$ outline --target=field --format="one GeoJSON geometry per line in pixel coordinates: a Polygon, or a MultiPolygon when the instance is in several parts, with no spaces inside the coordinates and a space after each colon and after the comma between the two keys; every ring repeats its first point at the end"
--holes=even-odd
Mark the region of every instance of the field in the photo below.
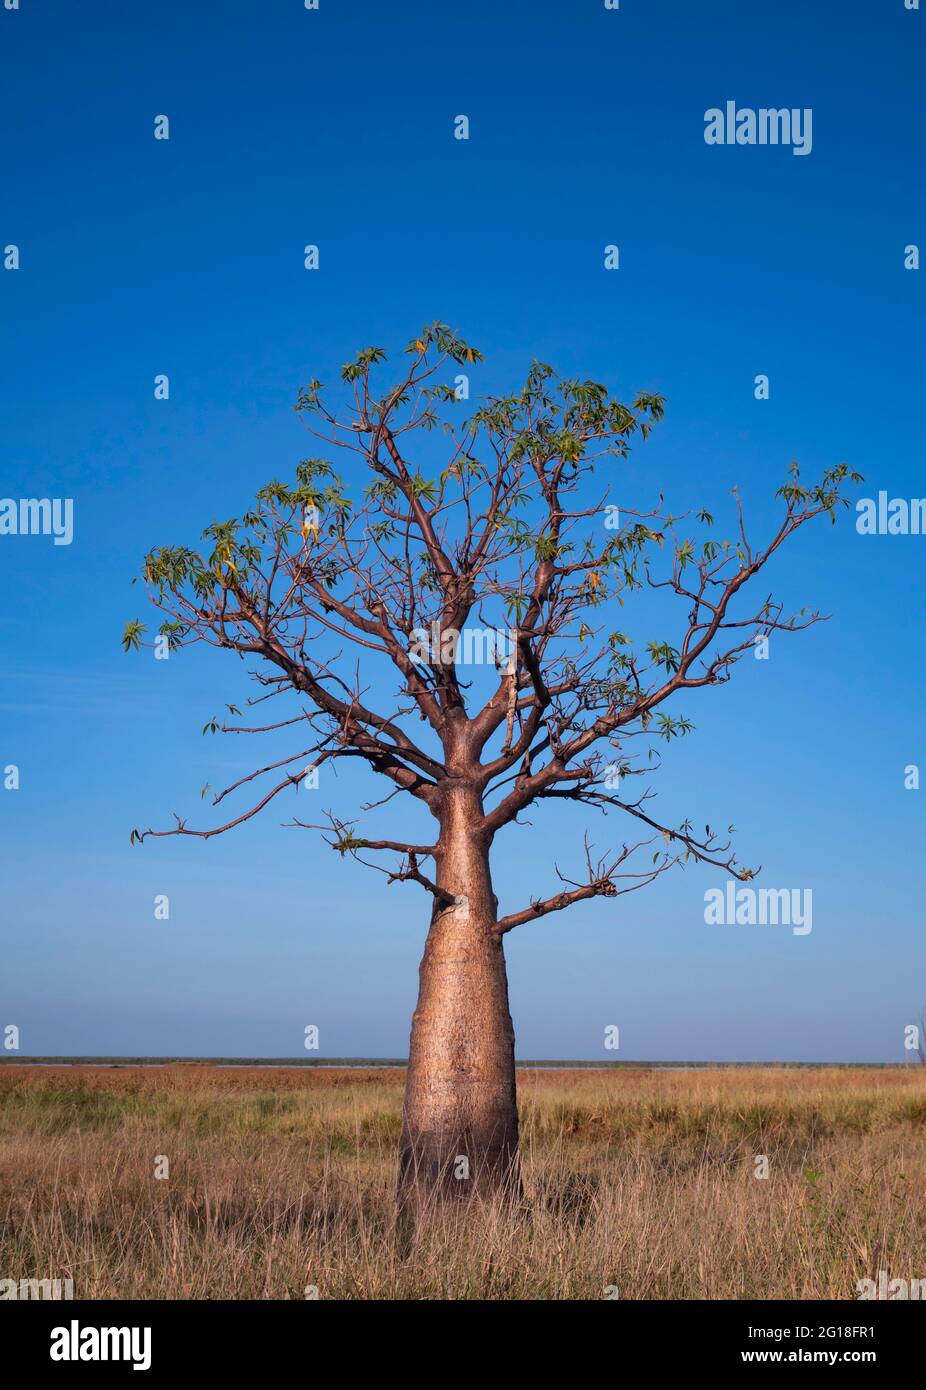
{"type": "Polygon", "coordinates": [[[482,1209],[459,1221],[437,1216],[411,1241],[397,1237],[392,1220],[394,1161],[400,1126],[403,1075],[400,1070],[228,1070],[179,1064],[165,1069],[0,1066],[0,1278],[73,1278],[75,1298],[305,1298],[308,1286],[321,1298],[594,1299],[619,1295],[623,1299],[855,1298],[859,1278],[926,1277],[926,1069],[748,1069],[519,1072],[526,1197],[517,1214],[482,1209]],[[768,1157],[768,1178],[756,1177],[758,1155],[768,1157]]]}

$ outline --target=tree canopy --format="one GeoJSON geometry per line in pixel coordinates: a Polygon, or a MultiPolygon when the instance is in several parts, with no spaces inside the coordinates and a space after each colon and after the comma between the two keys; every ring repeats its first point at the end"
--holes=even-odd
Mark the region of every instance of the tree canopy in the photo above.
{"type": "MultiPolygon", "coordinates": [[[[212,827],[195,829],[178,817],[168,830],[132,831],[133,842],[158,834],[217,835],[248,820],[327,761],[355,758],[386,779],[388,795],[415,797],[439,817],[443,790],[463,778],[479,788],[488,840],[536,802],[558,798],[628,815],[635,835],[598,859],[586,841],[584,877],[498,921],[501,932],[573,902],[641,887],[674,864],[695,860],[719,865],[743,880],[756,872],[738,863],[726,836],[658,820],[645,779],[659,766],[654,747],[690,732],[674,696],[725,682],[758,639],[807,627],[821,620],[819,611],[789,612],[754,581],[778,550],[808,521],[847,505],[841,486],[860,477],[839,463],[808,487],[795,463],[778,491],[780,522],[761,545],[751,542],[738,496],[733,539],[717,539],[712,513],[673,517],[662,504],[645,513],[618,509],[612,500],[620,462],[663,416],[664,399],[646,391],[621,402],[600,382],[565,378],[535,360],[521,390],[467,406],[465,370],[482,356],[446,326],[435,322],[410,343],[397,382],[383,388],[387,353],[371,346],[342,368],[337,406],[317,379],[300,389],[295,408],[320,452],[299,462],[292,480],[264,485],[246,515],[207,526],[201,547],[158,546],[144,557],[143,582],[164,619],[157,632],[174,650],[203,642],[254,661],[255,706],[273,702],[266,722],[210,721],[205,731],[261,733],[291,728],[297,749],[214,794],[215,807],[234,793],[255,793],[239,813],[212,827]],[[678,598],[676,628],[639,644],[620,629],[620,611],[646,589],[678,598]],[[491,681],[477,680],[463,638],[474,625],[499,639],[482,650],[491,681]],[[392,696],[371,672],[374,664],[392,671],[392,696]]],[[[412,879],[441,896],[422,864],[437,846],[361,836],[356,823],[330,816],[319,828],[336,850],[362,860],[386,852],[390,881],[412,879]]],[[[134,619],[123,633],[126,651],[146,644],[147,626],[134,619]]]]}

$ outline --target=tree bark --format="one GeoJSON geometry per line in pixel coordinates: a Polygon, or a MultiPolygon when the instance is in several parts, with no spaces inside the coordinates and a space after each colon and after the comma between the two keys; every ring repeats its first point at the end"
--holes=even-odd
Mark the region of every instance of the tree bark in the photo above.
{"type": "Polygon", "coordinates": [[[514,1046],[502,937],[495,931],[497,904],[492,888],[489,863],[490,837],[473,830],[482,819],[481,797],[474,787],[461,786],[447,793],[442,810],[436,883],[455,898],[455,904],[436,903],[420,967],[420,991],[412,1024],[399,1169],[399,1207],[419,1211],[433,1204],[495,1196],[516,1197],[520,1190],[514,1046]]]}

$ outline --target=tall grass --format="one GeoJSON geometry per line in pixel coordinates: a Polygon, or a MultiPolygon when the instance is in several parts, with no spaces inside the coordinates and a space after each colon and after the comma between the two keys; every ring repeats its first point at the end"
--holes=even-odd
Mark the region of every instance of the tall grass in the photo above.
{"type": "Polygon", "coordinates": [[[519,1212],[482,1207],[454,1215],[436,1213],[409,1242],[393,1228],[393,1191],[404,1075],[399,1071],[230,1071],[180,1066],[162,1069],[0,1068],[0,1278],[73,1278],[76,1298],[305,1298],[307,1286],[323,1298],[601,1298],[616,1288],[621,1298],[854,1298],[861,1277],[926,1277],[926,1077],[922,1070],[751,1070],[519,1073],[526,1197],[519,1212]],[[169,1179],[154,1177],[158,1155],[170,1161],[169,1179]],[[768,1157],[768,1179],[755,1177],[758,1156],[768,1157]]]}

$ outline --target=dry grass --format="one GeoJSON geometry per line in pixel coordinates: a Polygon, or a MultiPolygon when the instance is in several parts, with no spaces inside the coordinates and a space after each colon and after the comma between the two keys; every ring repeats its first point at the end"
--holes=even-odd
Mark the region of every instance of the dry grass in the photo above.
{"type": "Polygon", "coordinates": [[[390,1217],[403,1076],[400,1071],[222,1070],[177,1065],[163,1070],[0,1067],[0,1278],[73,1278],[76,1298],[303,1298],[309,1284],[324,1298],[601,1298],[611,1285],[625,1298],[853,1298],[857,1280],[883,1269],[906,1278],[926,1277],[926,1074],[921,1070],[778,1070],[520,1072],[520,1090],[527,1198],[522,1214],[472,1210],[465,1221],[435,1220],[409,1248],[395,1238],[390,1217]],[[170,1158],[169,1180],[154,1178],[156,1155],[170,1158]],[[769,1179],[754,1177],[754,1156],[768,1155],[769,1179]]]}

